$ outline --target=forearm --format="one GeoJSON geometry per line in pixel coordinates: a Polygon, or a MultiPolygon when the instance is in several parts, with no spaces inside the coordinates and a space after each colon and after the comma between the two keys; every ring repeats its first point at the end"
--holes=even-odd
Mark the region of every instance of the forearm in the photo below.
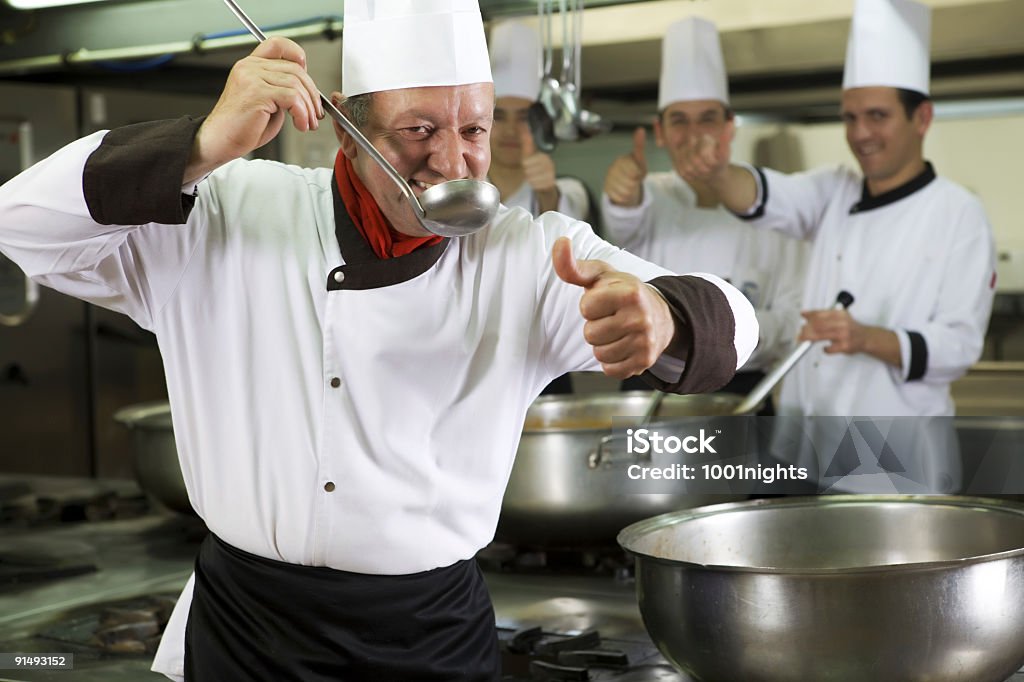
{"type": "Polygon", "coordinates": [[[559,206],[560,197],[559,188],[556,186],[547,190],[534,192],[537,200],[538,213],[557,210],[559,206]]]}
{"type": "Polygon", "coordinates": [[[743,214],[750,210],[757,200],[757,185],[755,179],[748,169],[736,164],[730,164],[725,170],[721,177],[712,184],[719,194],[722,204],[731,211],[738,214],[743,214]]]}
{"type": "Polygon", "coordinates": [[[864,330],[864,336],[862,352],[897,368],[902,368],[902,362],[899,338],[896,333],[891,330],[880,327],[866,326],[864,330]]]}
{"type": "Polygon", "coordinates": [[[216,158],[209,151],[209,145],[204,144],[204,129],[201,125],[196,133],[192,143],[191,152],[184,170],[182,180],[182,186],[192,185],[198,182],[218,168],[231,160],[216,158]]]}

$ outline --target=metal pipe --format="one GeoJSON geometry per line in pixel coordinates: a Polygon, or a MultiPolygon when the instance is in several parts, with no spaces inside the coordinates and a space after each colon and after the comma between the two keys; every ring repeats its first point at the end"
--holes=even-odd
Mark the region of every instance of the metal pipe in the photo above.
{"type": "MultiPolygon", "coordinates": [[[[189,41],[181,41],[151,45],[97,50],[83,48],[67,53],[11,60],[0,62],[0,74],[8,75],[43,70],[52,70],[74,65],[98,62],[140,59],[170,54],[180,54],[199,53],[248,46],[252,41],[251,35],[239,33],[239,35],[189,41]]],[[[294,39],[319,35],[340,35],[342,22],[335,19],[326,19],[314,24],[268,32],[272,34],[294,39]]]]}

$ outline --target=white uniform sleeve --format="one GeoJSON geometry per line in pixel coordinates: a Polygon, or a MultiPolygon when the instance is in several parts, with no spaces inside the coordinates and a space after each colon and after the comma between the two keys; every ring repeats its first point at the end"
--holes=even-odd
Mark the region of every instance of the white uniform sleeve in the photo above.
{"type": "Polygon", "coordinates": [[[770,169],[748,168],[758,185],[758,201],[748,213],[739,216],[757,226],[775,229],[797,238],[813,240],[828,204],[841,181],[843,172],[841,168],[823,168],[795,174],[784,174],[770,169]]]}
{"type": "MultiPolygon", "coordinates": [[[[600,365],[582,336],[583,320],[578,308],[582,290],[559,280],[550,261],[550,252],[555,240],[561,236],[571,237],[575,258],[603,260],[619,270],[633,274],[645,281],[674,274],[613,246],[597,237],[585,223],[559,224],[558,216],[546,214],[539,219],[544,228],[546,264],[541,272],[538,295],[541,313],[541,324],[546,331],[549,371],[553,377],[568,371],[600,371],[600,365]]],[[[733,367],[729,367],[729,377],[749,356],[757,340],[757,326],[752,307],[740,292],[716,276],[696,272],[695,277],[711,284],[724,295],[731,319],[733,367]]],[[[663,357],[652,371],[669,384],[675,384],[685,366],[684,358],[663,357]]],[[[703,364],[702,353],[712,354],[721,350],[703,346],[695,352],[691,350],[691,362],[695,356],[703,364]]]]}
{"type": "Polygon", "coordinates": [[[961,377],[981,356],[994,296],[995,250],[991,228],[980,202],[973,200],[964,205],[960,215],[949,217],[957,222],[956,241],[948,251],[950,259],[944,266],[943,284],[935,306],[923,328],[899,331],[903,368],[894,369],[900,379],[911,381],[918,379],[926,383],[945,385],[961,377]],[[914,348],[914,333],[921,335],[926,350],[923,357],[920,348],[914,348]]]}
{"type": "Polygon", "coordinates": [[[587,221],[590,213],[590,201],[588,193],[582,182],[575,178],[563,177],[556,180],[559,193],[559,200],[557,208],[557,212],[577,220],[587,221]]]}
{"type": "Polygon", "coordinates": [[[180,278],[197,243],[196,226],[150,224],[129,226],[99,224],[91,215],[83,187],[83,175],[88,159],[100,146],[109,131],[101,131],[72,143],[20,174],[0,188],[0,251],[18,265],[34,281],[72,296],[128,315],[142,327],[152,329],[156,311],[167,300],[180,278]]]}
{"type": "Polygon", "coordinates": [[[755,309],[759,327],[759,337],[758,344],[749,361],[749,365],[764,369],[779,361],[795,347],[795,341],[803,322],[800,312],[809,250],[806,242],[779,234],[755,232],[755,247],[768,249],[776,266],[773,270],[769,288],[760,306],[755,309]]]}
{"type": "Polygon", "coordinates": [[[648,240],[652,239],[654,227],[653,193],[649,184],[645,179],[641,204],[634,207],[620,206],[613,203],[606,193],[602,193],[601,208],[604,228],[611,242],[629,251],[641,251],[640,246],[648,240]]]}

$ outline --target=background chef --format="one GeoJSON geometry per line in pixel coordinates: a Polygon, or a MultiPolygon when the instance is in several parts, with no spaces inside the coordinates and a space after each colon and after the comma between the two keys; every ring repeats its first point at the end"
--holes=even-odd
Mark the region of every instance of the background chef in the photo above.
{"type": "MultiPolygon", "coordinates": [[[[658,146],[666,150],[674,166],[671,172],[647,173],[645,129],[635,130],[633,151],[615,160],[607,172],[601,206],[607,237],[629,251],[679,273],[696,270],[718,273],[740,289],[753,304],[759,323],[759,344],[750,360],[724,390],[746,394],[791,347],[801,324],[799,310],[807,248],[802,241],[774,232],[759,231],[743,223],[723,207],[715,186],[700,179],[684,180],[679,173],[701,138],[717,139],[734,135],[733,113],[730,107],[726,73],[717,30],[712,22],[694,17],[671,24],[663,40],[658,112],[653,128],[658,146]]],[[[642,383],[627,379],[624,388],[644,388],[642,383]]]]}
{"type": "MultiPolygon", "coordinates": [[[[538,96],[541,76],[541,46],[537,30],[516,20],[495,23],[491,32],[489,49],[495,94],[494,120],[490,138],[491,148],[491,164],[487,179],[499,189],[501,202],[507,206],[523,208],[534,216],[552,210],[593,225],[594,220],[589,192],[580,180],[570,177],[557,177],[555,164],[550,155],[537,150],[529,128],[527,112],[538,96]]],[[[565,374],[556,378],[542,390],[542,394],[567,394],[573,391],[571,375],[565,374]]]]}
{"type": "Polygon", "coordinates": [[[968,191],[936,173],[923,154],[924,140],[934,113],[928,96],[930,9],[911,0],[858,0],[852,22],[844,74],[841,113],[849,148],[857,160],[860,172],[836,166],[790,175],[728,163],[729,141],[706,142],[682,169],[683,176],[708,183],[717,189],[725,205],[757,227],[775,228],[813,243],[802,304],[806,321],[799,338],[829,342],[817,345],[784,381],[780,404],[784,413],[830,415],[953,415],[949,386],[979,358],[993,300],[994,254],[992,231],[980,201],[968,191]],[[840,290],[849,290],[857,300],[850,311],[827,311],[840,290]]]}
{"type": "MultiPolygon", "coordinates": [[[[523,209],[503,208],[483,231],[454,241],[427,234],[390,178],[338,127],[341,148],[332,172],[240,158],[277,135],[288,116],[300,131],[316,127],[322,113],[299,46],[279,37],[262,44],[233,67],[221,97],[208,117],[142,124],[91,135],[64,148],[0,188],[0,249],[38,282],[128,315],[157,335],[163,356],[176,440],[190,502],[211,531],[165,632],[153,669],[188,680],[495,680],[500,673],[493,611],[473,555],[491,539],[526,409],[544,385],[565,371],[602,369],[617,378],[644,372],[655,386],[678,392],[710,390],[726,382],[757,341],[754,314],[740,292],[712,275],[677,276],[600,241],[587,225],[553,212],[535,220],[523,209]]],[[[343,63],[345,106],[366,135],[417,193],[444,180],[486,176],[494,97],[477,0],[422,3],[346,0],[343,63]]]]}
{"type": "Polygon", "coordinates": [[[496,101],[491,139],[491,166],[487,178],[500,190],[502,203],[509,206],[522,207],[535,216],[549,210],[592,223],[590,201],[587,189],[580,180],[570,177],[557,177],[554,161],[549,155],[537,150],[530,132],[527,115],[528,109],[537,99],[540,87],[541,63],[541,46],[537,31],[528,25],[515,21],[497,22],[492,30],[489,46],[496,101]]]}

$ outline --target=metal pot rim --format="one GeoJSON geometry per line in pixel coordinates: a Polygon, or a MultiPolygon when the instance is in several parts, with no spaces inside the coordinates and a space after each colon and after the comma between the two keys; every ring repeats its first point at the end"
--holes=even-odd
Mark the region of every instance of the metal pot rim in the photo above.
{"type": "Polygon", "coordinates": [[[118,410],[114,415],[114,420],[128,428],[150,428],[163,429],[168,428],[170,417],[170,407],[168,401],[156,401],[131,405],[118,410]],[[160,423],[153,423],[156,419],[160,423]]]}
{"type": "MultiPolygon", "coordinates": [[[[620,400],[631,398],[649,398],[654,391],[631,390],[627,391],[564,395],[557,394],[540,396],[530,405],[530,409],[552,403],[563,403],[567,404],[620,400]]],[[[545,426],[530,428],[523,424],[522,435],[588,433],[595,434],[611,432],[613,424],[600,427],[587,427],[545,426]]],[[[718,419],[735,416],[747,416],[730,414],[708,415],[687,415],[656,417],[650,421],[652,425],[670,424],[678,420],[701,418],[711,418],[718,419]]],[[[745,396],[729,393],[710,393],[708,394],[694,394],[702,398],[720,401],[724,403],[732,402],[739,406],[745,396]]],[[[692,396],[688,394],[668,394],[664,397],[666,402],[684,401],[692,396]]],[[[622,418],[641,418],[637,415],[621,415],[622,418]]],[[[760,408],[760,402],[755,410],[760,408]]]]}
{"type": "Polygon", "coordinates": [[[636,550],[632,547],[639,539],[657,530],[700,518],[726,513],[768,507],[804,507],[878,503],[906,503],[963,507],[972,507],[1024,516],[1024,505],[991,498],[964,496],[898,494],[882,495],[853,494],[758,499],[705,506],[671,512],[639,521],[623,529],[617,536],[617,543],[629,553],[644,560],[686,569],[710,570],[737,573],[796,576],[829,576],[877,573],[925,571],[953,568],[1024,556],[1024,547],[993,553],[948,560],[854,567],[818,568],[792,568],[741,566],[717,564],[704,564],[682,560],[659,557],[636,550]]]}

